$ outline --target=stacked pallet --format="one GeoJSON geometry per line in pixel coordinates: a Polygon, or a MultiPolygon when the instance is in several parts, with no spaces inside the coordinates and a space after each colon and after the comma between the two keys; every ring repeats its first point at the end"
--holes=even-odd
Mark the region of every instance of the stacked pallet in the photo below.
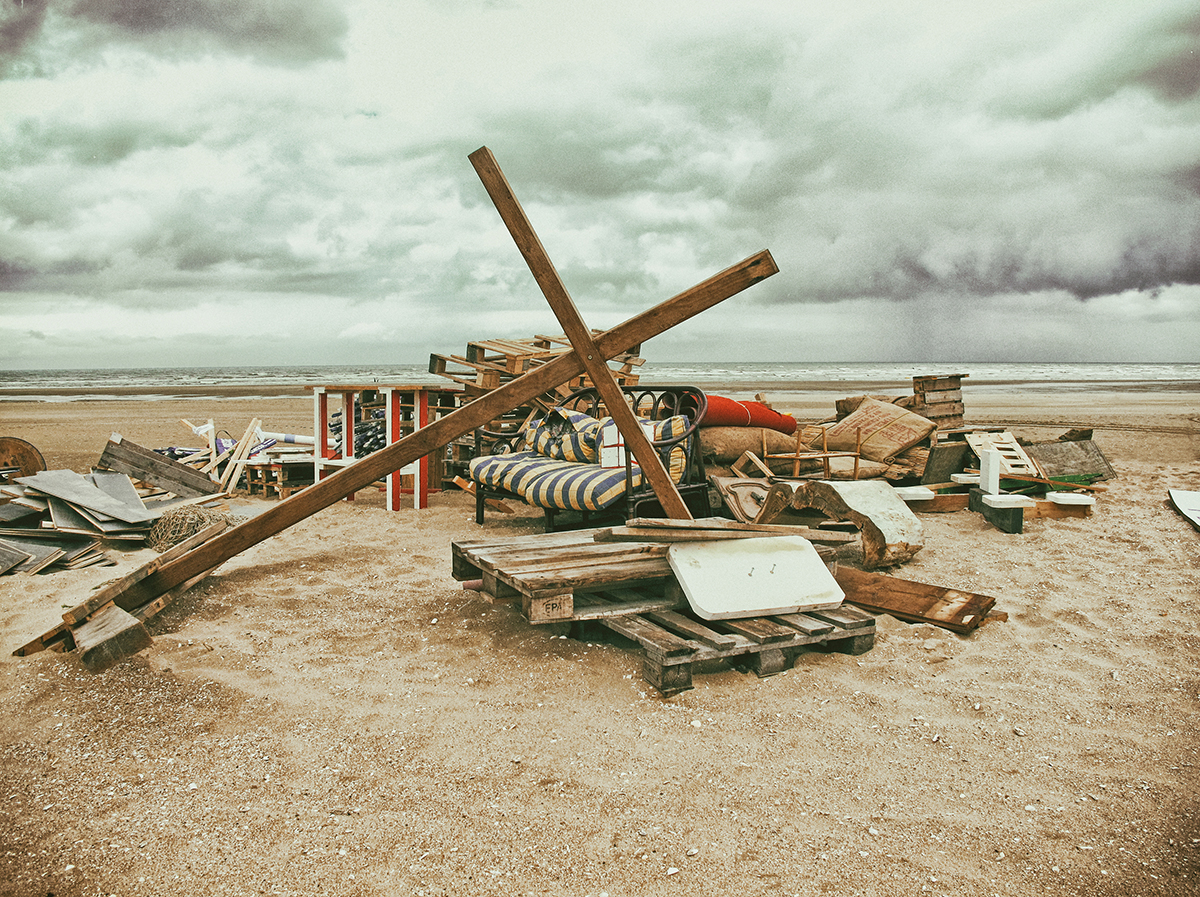
{"type": "MultiPolygon", "coordinates": [[[[464,386],[464,401],[469,401],[495,389],[573,350],[566,335],[536,335],[530,339],[495,339],[468,342],[465,356],[431,354],[429,371],[464,386]]],[[[563,397],[578,389],[591,385],[590,378],[581,374],[498,420],[492,429],[503,430],[522,425],[531,415],[554,406],[563,397]]],[[[608,362],[615,380],[622,385],[635,386],[638,382],[638,375],[635,369],[645,362],[638,355],[641,346],[634,346],[627,352],[615,357],[608,362]]],[[[592,330],[593,336],[599,336],[604,331],[592,330]]]]}
{"type": "MultiPolygon", "coordinates": [[[[600,625],[627,638],[642,651],[642,677],[665,696],[691,688],[693,673],[702,672],[712,661],[743,662],[761,677],[788,670],[802,651],[814,649],[859,654],[871,649],[875,635],[874,617],[846,607],[728,619],[700,619],[692,610],[669,560],[668,541],[629,541],[655,528],[663,540],[669,530],[641,520],[639,526],[535,535],[490,541],[452,542],[452,575],[493,602],[515,601],[530,624],[569,622],[574,626],[600,625]]],[[[769,528],[747,529],[729,521],[691,521],[672,528],[671,542],[691,542],[698,526],[713,526],[710,544],[728,544],[718,536],[760,537],[769,533],[769,528]]]]}
{"type": "Polygon", "coordinates": [[[935,423],[940,432],[963,428],[965,407],[961,388],[963,379],[970,375],[964,374],[944,374],[931,376],[918,376],[913,378],[913,390],[915,400],[910,409],[919,415],[935,423]]]}

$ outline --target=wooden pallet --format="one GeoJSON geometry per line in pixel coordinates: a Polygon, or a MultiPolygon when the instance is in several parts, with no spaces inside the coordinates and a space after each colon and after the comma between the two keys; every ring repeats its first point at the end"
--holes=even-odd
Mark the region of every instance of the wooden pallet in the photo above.
{"type": "Polygon", "coordinates": [[[850,607],[839,609],[735,620],[699,621],[683,611],[660,611],[636,615],[599,618],[597,623],[638,643],[643,650],[642,675],[647,682],[665,696],[693,688],[693,674],[712,662],[748,663],[751,670],[761,678],[791,669],[797,656],[808,649],[831,650],[854,655],[865,653],[873,647],[876,629],[874,616],[850,607]]]}
{"type": "Polygon", "coordinates": [[[998,433],[990,433],[980,432],[967,434],[966,441],[978,456],[983,451],[991,449],[1000,452],[1001,476],[1016,475],[1043,476],[1035,462],[1030,459],[1011,433],[1005,431],[998,433]]]}
{"type": "Polygon", "coordinates": [[[667,561],[667,543],[594,542],[595,529],[481,542],[457,542],[452,544],[453,576],[460,581],[481,579],[480,590],[491,601],[520,599],[522,611],[530,623],[571,622],[577,636],[589,625],[601,625],[637,643],[643,652],[643,678],[664,695],[691,689],[693,673],[715,661],[746,663],[760,677],[790,669],[798,653],[813,648],[861,654],[873,647],[876,626],[873,616],[849,607],[821,611],[732,620],[700,621],[693,616],[667,561]]]}
{"type": "MultiPolygon", "coordinates": [[[[661,592],[673,577],[667,558],[668,544],[631,542],[595,543],[595,530],[589,529],[481,542],[456,542],[452,544],[453,575],[460,580],[482,579],[482,590],[492,601],[520,600],[523,614],[534,624],[579,620],[586,605],[589,620],[606,612],[585,601],[576,609],[576,598],[585,594],[620,592],[656,587],[661,591],[656,604],[664,609],[674,607],[681,598],[662,599],[661,592]]],[[[607,611],[611,616],[634,612],[646,600],[644,591],[628,599],[626,609],[618,602],[607,611]]]]}

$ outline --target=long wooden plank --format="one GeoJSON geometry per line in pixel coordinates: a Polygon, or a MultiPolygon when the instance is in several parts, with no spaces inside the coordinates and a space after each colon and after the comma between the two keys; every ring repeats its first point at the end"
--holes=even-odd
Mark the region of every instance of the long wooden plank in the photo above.
{"type": "Polygon", "coordinates": [[[876,573],[860,571],[839,565],[834,577],[847,595],[845,601],[869,611],[888,614],[909,622],[925,622],[962,633],[970,632],[980,624],[996,602],[993,597],[920,583],[876,573]]]}
{"type": "Polygon", "coordinates": [[[718,632],[680,613],[673,611],[663,611],[645,614],[648,618],[662,626],[681,635],[701,642],[715,648],[723,649],[732,647],[737,644],[738,640],[736,636],[730,634],[718,632]]]}
{"type": "Polygon", "coordinates": [[[190,551],[212,539],[226,528],[225,522],[217,522],[176,545],[140,567],[98,591],[85,601],[63,613],[64,622],[77,625],[110,602],[115,602],[124,609],[131,610],[151,600],[158,595],[139,595],[135,587],[166,565],[179,558],[187,555],[190,551]]]}
{"type": "Polygon", "coordinates": [[[496,571],[496,577],[531,597],[590,587],[594,590],[620,585],[625,585],[669,578],[672,574],[666,557],[649,557],[644,559],[616,561],[608,564],[546,569],[524,574],[511,574],[506,571],[496,571]]]}
{"type": "Polygon", "coordinates": [[[661,657],[685,657],[695,653],[697,646],[641,617],[635,616],[601,617],[599,621],[605,626],[632,640],[637,641],[648,653],[661,657]]]}
{"type": "MultiPolygon", "coordinates": [[[[505,384],[390,445],[329,476],[162,567],[144,581],[144,587],[159,594],[245,550],[439,448],[582,373],[585,368],[575,352],[568,352],[505,384]]],[[[642,343],[778,272],[778,268],[769,252],[764,249],[695,286],[605,332],[596,341],[597,351],[606,359],[642,343]]]]}
{"type": "Polygon", "coordinates": [[[589,327],[585,323],[491,151],[485,146],[472,153],[469,158],[572,346],[604,402],[609,413],[656,495],[667,516],[688,519],[691,515],[677,488],[627,402],[607,363],[607,357],[601,355],[589,327]]]}

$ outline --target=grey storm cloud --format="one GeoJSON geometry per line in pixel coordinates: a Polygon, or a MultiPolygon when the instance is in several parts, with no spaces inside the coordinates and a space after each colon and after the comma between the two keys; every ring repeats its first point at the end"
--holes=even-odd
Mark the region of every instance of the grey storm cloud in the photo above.
{"type": "Polygon", "coordinates": [[[67,65],[82,53],[113,44],[128,44],[168,57],[223,51],[284,65],[298,65],[341,57],[348,21],[341,7],[327,0],[31,0],[22,3],[8,2],[0,15],[0,58],[12,65],[22,51],[36,51],[38,39],[46,36],[49,44],[61,43],[63,48],[47,49],[45,55],[34,63],[37,68],[50,70],[67,65]],[[55,58],[66,48],[67,55],[55,58]]]}
{"type": "Polygon", "coordinates": [[[867,301],[897,307],[989,310],[1003,296],[1079,308],[1129,293],[1116,306],[1167,320],[1189,301],[1163,291],[1200,282],[1200,16],[1189,3],[1131,4],[1085,16],[1069,1],[1031,5],[989,21],[888,12],[885,2],[843,14],[770,11],[779,18],[730,29],[678,11],[689,25],[621,35],[612,54],[559,52],[534,26],[551,2],[388,5],[327,0],[33,1],[0,10],[0,64],[22,105],[0,128],[0,310],[94,302],[125,311],[163,313],[203,301],[232,307],[257,295],[358,309],[390,305],[471,321],[477,309],[525,327],[521,309],[540,308],[536,287],[466,157],[482,143],[492,148],[574,297],[615,315],[646,307],[765,247],[782,271],[738,300],[764,319],[819,307],[828,317],[867,301]],[[517,49],[508,45],[522,25],[534,30],[517,49]],[[405,43],[422,26],[430,45],[405,43]],[[545,63],[523,58],[534,47],[545,63]]]}

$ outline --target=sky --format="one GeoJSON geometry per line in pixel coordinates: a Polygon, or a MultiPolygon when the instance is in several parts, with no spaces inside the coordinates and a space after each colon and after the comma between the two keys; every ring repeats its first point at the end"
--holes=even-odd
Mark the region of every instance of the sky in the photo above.
{"type": "Polygon", "coordinates": [[[562,332],[466,157],[481,145],[490,147],[586,322],[606,329],[765,248],[780,272],[642,346],[647,361],[923,361],[1196,362],[1200,356],[1200,9],[1193,0],[957,2],[626,2],[578,4],[549,0],[5,0],[0,8],[0,369],[423,363],[430,353],[461,354],[470,340],[562,332]]]}

